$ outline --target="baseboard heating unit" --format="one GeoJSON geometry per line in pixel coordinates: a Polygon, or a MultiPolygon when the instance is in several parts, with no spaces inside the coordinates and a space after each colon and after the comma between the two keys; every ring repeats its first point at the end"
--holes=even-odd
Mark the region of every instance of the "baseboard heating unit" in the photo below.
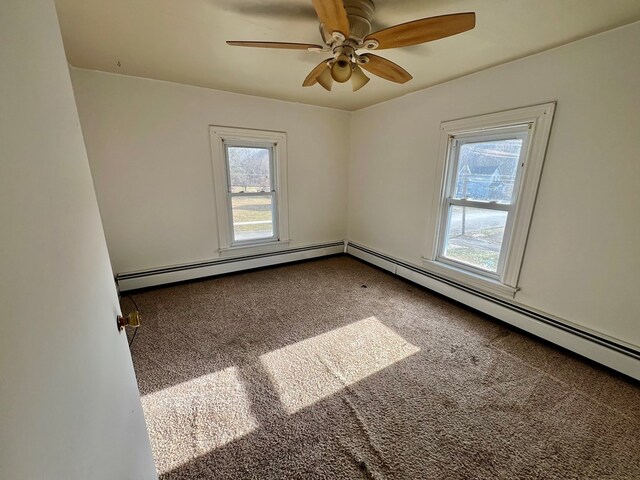
{"type": "Polygon", "coordinates": [[[343,240],[331,242],[304,246],[248,255],[241,255],[207,261],[163,267],[141,271],[117,274],[115,278],[120,292],[190,280],[234,272],[315,258],[344,253],[345,244],[343,240]]]}

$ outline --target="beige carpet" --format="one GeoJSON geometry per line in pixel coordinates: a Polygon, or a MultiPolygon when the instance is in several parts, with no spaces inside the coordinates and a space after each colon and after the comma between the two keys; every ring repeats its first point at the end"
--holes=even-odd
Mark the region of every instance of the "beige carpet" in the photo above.
{"type": "Polygon", "coordinates": [[[638,383],[599,367],[346,256],[233,275],[135,294],[144,322],[131,348],[157,467],[162,479],[480,479],[485,478],[640,479],[640,389],[638,383]]]}

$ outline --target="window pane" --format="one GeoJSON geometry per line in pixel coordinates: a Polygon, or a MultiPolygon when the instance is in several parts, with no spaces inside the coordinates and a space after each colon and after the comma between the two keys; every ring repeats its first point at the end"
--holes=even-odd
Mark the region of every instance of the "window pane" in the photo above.
{"type": "Polygon", "coordinates": [[[484,201],[494,201],[504,203],[511,203],[519,158],[523,141],[519,139],[510,139],[485,142],[465,143],[460,148],[457,175],[454,198],[484,201]]]}
{"type": "Polygon", "coordinates": [[[233,219],[234,241],[261,240],[274,237],[273,222],[273,204],[271,195],[266,196],[236,196],[232,197],[232,211],[233,219]]]}
{"type": "Polygon", "coordinates": [[[232,146],[227,148],[230,183],[230,191],[233,193],[271,191],[270,158],[270,149],[266,148],[252,147],[234,147],[232,146]]]}
{"type": "Polygon", "coordinates": [[[446,241],[444,256],[448,258],[493,272],[497,272],[498,264],[508,213],[504,211],[458,206],[451,206],[450,213],[449,229],[446,233],[446,241]]]}

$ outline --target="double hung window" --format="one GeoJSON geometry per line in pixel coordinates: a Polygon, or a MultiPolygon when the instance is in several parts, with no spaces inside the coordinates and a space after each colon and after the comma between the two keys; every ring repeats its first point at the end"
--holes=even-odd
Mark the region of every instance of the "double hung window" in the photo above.
{"type": "Polygon", "coordinates": [[[498,278],[504,269],[506,248],[512,227],[529,135],[529,125],[519,125],[482,132],[474,132],[452,136],[450,146],[450,165],[444,201],[438,260],[473,270],[486,275],[498,278]]]}
{"type": "Polygon", "coordinates": [[[265,245],[287,243],[288,238],[286,179],[286,137],[285,133],[221,127],[211,127],[211,139],[220,249],[224,250],[265,245]]]}
{"type": "Polygon", "coordinates": [[[539,183],[555,105],[552,103],[442,123],[441,162],[438,178],[440,183],[436,189],[438,196],[434,200],[434,232],[431,255],[425,257],[426,265],[439,273],[474,286],[487,287],[498,293],[515,293],[539,183]]]}

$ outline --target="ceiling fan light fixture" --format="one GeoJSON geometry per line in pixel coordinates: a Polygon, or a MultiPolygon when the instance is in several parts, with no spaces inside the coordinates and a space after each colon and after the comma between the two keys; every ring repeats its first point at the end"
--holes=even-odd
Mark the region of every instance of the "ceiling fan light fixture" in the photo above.
{"type": "Polygon", "coordinates": [[[363,71],[360,66],[356,65],[353,70],[351,78],[352,88],[354,92],[365,86],[370,80],[363,71]]]}
{"type": "Polygon", "coordinates": [[[317,83],[319,84],[328,91],[331,91],[333,80],[331,73],[331,71],[329,68],[325,68],[323,72],[317,77],[317,83]]]}
{"type": "Polygon", "coordinates": [[[351,62],[346,54],[342,54],[334,61],[331,67],[331,76],[336,82],[343,83],[347,81],[351,78],[352,73],[351,62]]]}

